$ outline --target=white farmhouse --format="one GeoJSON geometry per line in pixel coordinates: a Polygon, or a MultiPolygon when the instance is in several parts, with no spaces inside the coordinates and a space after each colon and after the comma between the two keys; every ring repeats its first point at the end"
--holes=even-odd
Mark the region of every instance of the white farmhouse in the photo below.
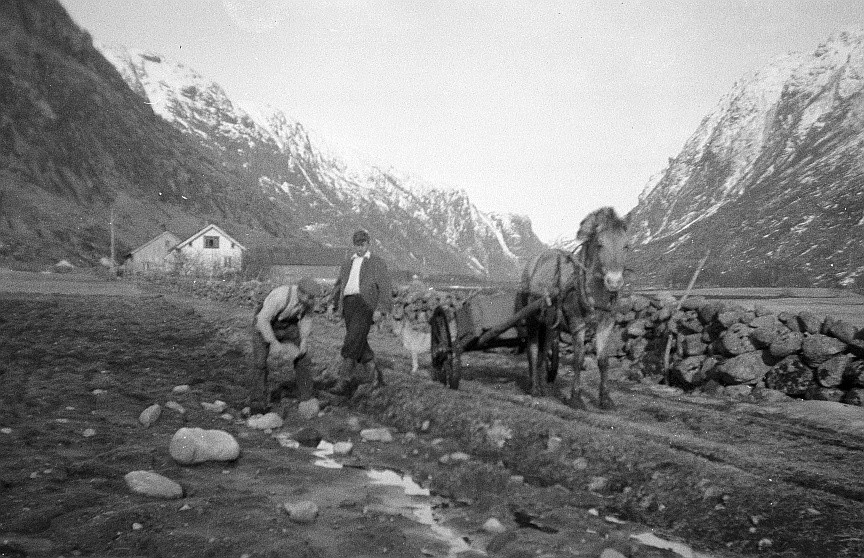
{"type": "Polygon", "coordinates": [[[247,249],[215,224],[210,224],[175,246],[167,258],[175,266],[187,270],[209,271],[213,272],[222,271],[241,271],[243,252],[247,249]]]}

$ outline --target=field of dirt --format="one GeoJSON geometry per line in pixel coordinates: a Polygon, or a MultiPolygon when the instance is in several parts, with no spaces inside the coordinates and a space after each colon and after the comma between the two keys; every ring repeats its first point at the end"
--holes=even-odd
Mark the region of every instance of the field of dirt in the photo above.
{"type": "MultiPolygon", "coordinates": [[[[88,278],[0,272],[0,556],[301,556],[340,557],[385,556],[627,557],[711,556],[864,556],[864,409],[826,402],[732,400],[626,380],[622,370],[614,375],[615,411],[574,411],[551,398],[530,398],[516,385],[526,366],[524,357],[501,350],[464,355],[465,378],[457,392],[410,373],[410,357],[387,330],[370,336],[389,385],[373,392],[363,388],[351,401],[321,394],[322,412],[308,421],[301,417],[289,390],[283,400],[284,426],[271,432],[249,428],[242,414],[250,310],[88,278]],[[169,440],[183,425],[225,430],[239,441],[242,453],[237,461],[181,466],[169,456],[169,440]],[[131,493],[123,477],[132,470],[153,470],[181,484],[184,497],[168,501],[131,493]],[[328,442],[353,441],[351,456],[331,459],[306,447],[284,448],[277,437],[302,438],[317,434],[328,442]],[[300,501],[314,501],[320,512],[310,524],[293,522],[281,505],[300,501]],[[137,418],[149,404],[177,401],[186,412],[165,408],[158,422],[146,429],[137,418]],[[360,429],[387,426],[394,441],[362,441],[360,429]],[[201,406],[219,400],[228,404],[226,417],[201,406]],[[172,391],[177,385],[191,386],[185,394],[172,391]]],[[[318,372],[336,368],[343,324],[316,317],[312,354],[318,372]]],[[[423,354],[420,371],[430,364],[423,354]]]]}

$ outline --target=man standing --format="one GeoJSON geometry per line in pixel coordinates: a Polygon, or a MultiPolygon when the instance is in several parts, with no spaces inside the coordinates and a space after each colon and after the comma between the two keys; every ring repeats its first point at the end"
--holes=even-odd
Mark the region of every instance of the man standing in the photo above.
{"type": "Polygon", "coordinates": [[[253,413],[266,410],[271,404],[267,373],[293,369],[301,400],[311,399],[313,388],[311,359],[308,353],[308,344],[312,326],[311,313],[314,307],[315,297],[321,297],[322,291],[320,285],[310,278],[304,276],[294,284],[284,285],[274,288],[257,308],[254,317],[252,337],[253,353],[253,376],[250,383],[250,403],[253,413]]]}
{"type": "Polygon", "coordinates": [[[384,385],[383,377],[375,362],[375,356],[368,343],[368,334],[373,323],[379,319],[382,313],[389,313],[392,307],[392,293],[391,282],[387,266],[383,259],[370,252],[370,234],[362,229],[354,233],[352,240],[354,248],[354,255],[341,265],[338,281],[334,284],[331,312],[341,309],[345,322],[346,332],[341,353],[342,361],[337,382],[331,391],[339,395],[351,395],[362,381],[353,376],[353,371],[356,364],[362,364],[366,373],[366,381],[371,381],[374,377],[374,386],[384,385]]]}

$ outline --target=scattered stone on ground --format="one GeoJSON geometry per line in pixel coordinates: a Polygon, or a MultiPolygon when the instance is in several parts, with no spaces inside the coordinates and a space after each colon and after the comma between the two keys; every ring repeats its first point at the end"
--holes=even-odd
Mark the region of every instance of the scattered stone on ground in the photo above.
{"type": "Polygon", "coordinates": [[[358,432],[362,429],[361,423],[358,417],[352,416],[347,419],[346,424],[351,431],[358,432]]]}
{"type": "Polygon", "coordinates": [[[345,456],[350,455],[353,450],[353,443],[346,441],[342,441],[340,442],[336,442],[333,446],[333,452],[334,456],[345,456]]]}
{"type": "Polygon", "coordinates": [[[158,420],[161,414],[162,408],[158,403],[146,408],[139,416],[139,423],[148,428],[158,420]]]}
{"type": "Polygon", "coordinates": [[[619,551],[613,548],[606,548],[600,553],[599,558],[628,558],[619,551]]]}
{"type": "Polygon", "coordinates": [[[213,402],[201,402],[201,406],[206,410],[216,413],[221,413],[227,409],[228,405],[226,402],[220,400],[216,400],[213,402]]]}
{"type": "Polygon", "coordinates": [[[179,403],[172,400],[165,403],[165,407],[174,411],[182,415],[185,415],[186,411],[185,407],[179,403]]]}
{"type": "Polygon", "coordinates": [[[308,400],[298,403],[298,412],[303,419],[310,420],[317,416],[320,411],[320,403],[318,399],[314,397],[308,400]]]}
{"type": "Polygon", "coordinates": [[[283,432],[277,434],[274,436],[281,447],[291,449],[295,449],[299,448],[300,444],[297,440],[293,439],[289,434],[283,432]]]}
{"type": "Polygon", "coordinates": [[[209,461],[232,461],[238,459],[240,452],[239,444],[233,436],[227,432],[220,430],[207,430],[195,427],[191,428],[185,427],[179,429],[172,438],[169,447],[170,456],[179,464],[194,464],[209,461]]]}
{"type": "Polygon", "coordinates": [[[301,446],[313,448],[317,447],[323,437],[322,433],[316,427],[303,427],[294,434],[293,438],[299,442],[301,446]]]}
{"type": "Polygon", "coordinates": [[[137,494],[159,498],[172,499],[180,498],[184,495],[181,485],[155,472],[139,470],[126,474],[124,478],[131,491],[137,494]]]}
{"type": "Polygon", "coordinates": [[[261,415],[254,415],[248,418],[246,422],[248,428],[260,430],[271,430],[280,428],[283,424],[283,419],[278,413],[272,412],[261,415]]]}
{"type": "Polygon", "coordinates": [[[466,453],[462,452],[452,452],[444,455],[439,458],[439,463],[444,464],[456,463],[463,462],[470,460],[470,456],[466,453]]]}
{"type": "Polygon", "coordinates": [[[496,534],[503,533],[506,531],[506,527],[496,518],[492,517],[487,520],[483,525],[483,530],[489,533],[496,534]]]}
{"type": "Polygon", "coordinates": [[[318,507],[314,502],[308,501],[298,501],[296,502],[288,502],[283,505],[283,507],[291,520],[297,523],[303,524],[312,522],[317,518],[319,511],[318,507]]]}
{"type": "Polygon", "coordinates": [[[388,443],[393,441],[393,436],[388,428],[368,428],[360,431],[360,434],[363,441],[370,442],[375,441],[388,443]]]}

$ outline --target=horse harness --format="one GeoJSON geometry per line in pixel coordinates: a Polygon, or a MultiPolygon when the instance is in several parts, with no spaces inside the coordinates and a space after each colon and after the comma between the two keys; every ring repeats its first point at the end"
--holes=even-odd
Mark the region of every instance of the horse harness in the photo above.
{"type": "MultiPolygon", "coordinates": [[[[577,299],[580,310],[583,316],[589,316],[598,311],[605,312],[612,312],[618,296],[618,292],[610,292],[604,299],[609,300],[604,304],[598,303],[588,284],[601,275],[595,271],[590,270],[585,262],[586,255],[584,245],[580,244],[568,259],[575,264],[578,269],[567,281],[563,281],[561,269],[563,257],[559,254],[556,260],[554,282],[557,286],[554,304],[556,314],[555,327],[559,325],[562,315],[563,298],[569,290],[577,290],[577,299]]],[[[551,294],[546,293],[547,307],[553,306],[551,294]]]]}

